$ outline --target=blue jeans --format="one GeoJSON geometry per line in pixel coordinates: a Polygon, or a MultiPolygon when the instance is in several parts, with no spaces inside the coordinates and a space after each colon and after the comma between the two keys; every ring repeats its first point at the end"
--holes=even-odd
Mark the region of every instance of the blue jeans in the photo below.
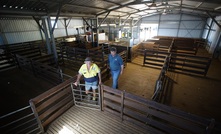
{"type": "Polygon", "coordinates": [[[121,70],[113,70],[115,71],[111,70],[112,77],[113,81],[112,87],[113,89],[117,89],[118,87],[118,80],[121,70]]]}

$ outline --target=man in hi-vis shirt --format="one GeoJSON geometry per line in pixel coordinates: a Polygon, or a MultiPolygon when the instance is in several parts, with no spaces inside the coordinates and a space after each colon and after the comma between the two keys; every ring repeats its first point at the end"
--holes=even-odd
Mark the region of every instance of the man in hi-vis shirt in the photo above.
{"type": "Polygon", "coordinates": [[[92,63],[92,59],[89,57],[87,57],[84,62],[86,64],[83,64],[80,68],[78,72],[80,74],[78,74],[76,82],[74,84],[77,86],[79,83],[79,81],[82,75],[84,76],[85,84],[85,86],[86,94],[88,94],[90,89],[91,87],[93,91],[93,100],[96,100],[96,89],[98,89],[98,84],[101,84],[101,75],[100,68],[94,63],[92,63]]]}

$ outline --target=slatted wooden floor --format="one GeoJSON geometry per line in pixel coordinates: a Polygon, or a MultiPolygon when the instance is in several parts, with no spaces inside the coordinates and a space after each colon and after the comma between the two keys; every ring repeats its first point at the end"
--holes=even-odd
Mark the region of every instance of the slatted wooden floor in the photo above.
{"type": "Polygon", "coordinates": [[[121,121],[120,117],[118,117],[110,113],[98,110],[91,109],[79,107],[78,106],[74,106],[71,108],[65,113],[57,119],[51,124],[47,130],[46,134],[144,134],[142,133],[148,134],[148,132],[141,128],[130,123],[129,122],[121,121]]]}

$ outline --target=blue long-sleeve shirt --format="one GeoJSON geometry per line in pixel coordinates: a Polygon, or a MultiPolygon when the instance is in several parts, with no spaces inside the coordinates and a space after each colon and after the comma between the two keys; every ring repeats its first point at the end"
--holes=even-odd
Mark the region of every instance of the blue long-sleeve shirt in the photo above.
{"type": "Polygon", "coordinates": [[[121,70],[121,66],[123,65],[123,61],[121,57],[117,54],[113,57],[110,53],[108,56],[108,63],[110,67],[110,69],[114,71],[115,70],[121,70]]]}

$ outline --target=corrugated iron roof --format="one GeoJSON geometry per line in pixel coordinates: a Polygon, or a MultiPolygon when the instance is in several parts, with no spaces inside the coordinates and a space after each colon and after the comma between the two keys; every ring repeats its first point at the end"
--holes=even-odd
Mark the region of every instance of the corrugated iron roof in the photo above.
{"type": "Polygon", "coordinates": [[[144,17],[148,15],[149,16],[157,14],[171,14],[182,13],[186,14],[199,15],[205,17],[209,17],[208,13],[213,16],[217,16],[221,15],[221,4],[220,0],[161,0],[15,0],[0,0],[0,16],[10,16],[8,15],[17,16],[44,16],[48,15],[52,16],[56,16],[59,11],[59,16],[62,17],[94,17],[98,16],[100,18],[104,17],[109,12],[108,18],[119,18],[126,19],[129,15],[129,18],[133,18],[135,20],[144,17]]]}

